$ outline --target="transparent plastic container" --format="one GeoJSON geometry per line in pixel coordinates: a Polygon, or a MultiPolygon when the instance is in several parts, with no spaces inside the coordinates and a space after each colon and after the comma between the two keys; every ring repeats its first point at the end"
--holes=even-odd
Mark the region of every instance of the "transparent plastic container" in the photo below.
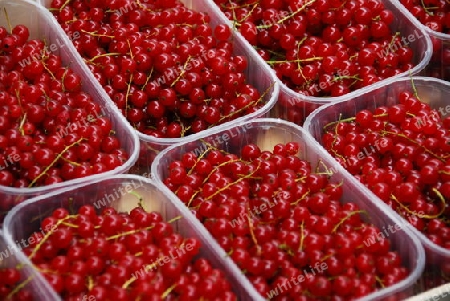
{"type": "MultiPolygon", "coordinates": [[[[273,118],[280,118],[302,125],[309,114],[322,105],[348,99],[355,97],[358,93],[370,91],[388,82],[393,79],[413,75],[420,75],[431,59],[432,51],[432,45],[431,40],[427,32],[415,18],[411,17],[407,10],[400,4],[395,1],[387,0],[379,0],[384,4],[385,8],[392,11],[395,17],[390,27],[392,32],[398,32],[400,37],[404,37],[406,42],[401,44],[410,46],[414,52],[414,56],[413,60],[414,68],[392,77],[387,78],[374,84],[354,91],[339,97],[317,97],[298,93],[288,87],[284,83],[280,83],[280,94],[277,102],[270,112],[269,116],[273,118]]],[[[262,64],[266,64],[253,47],[247,42],[251,56],[256,57],[262,64]]],[[[222,13],[222,18],[223,22],[228,21],[231,27],[232,22],[222,13]]],[[[245,38],[238,32],[237,36],[245,42],[245,38]]]]}
{"type": "MultiPolygon", "coordinates": [[[[259,117],[267,117],[270,110],[275,104],[279,94],[280,86],[276,76],[268,66],[260,61],[255,55],[244,40],[238,38],[235,32],[231,38],[233,45],[234,55],[242,55],[246,57],[248,61],[248,66],[244,72],[247,82],[257,88],[261,95],[265,94],[262,101],[264,105],[262,108],[250,114],[237,118],[221,125],[232,124],[238,124],[244,121],[259,117]]],[[[141,143],[139,159],[133,172],[142,174],[148,171],[154,158],[160,151],[173,144],[185,141],[186,137],[178,138],[157,138],[137,131],[141,143]]],[[[187,8],[199,11],[204,12],[211,16],[210,26],[215,26],[219,24],[227,23],[227,21],[222,19],[220,10],[214,4],[204,0],[183,0],[181,1],[187,8]]],[[[199,137],[204,133],[209,134],[214,127],[199,133],[193,134],[188,137],[199,137]]],[[[41,5],[47,8],[51,7],[51,0],[40,0],[41,5]]],[[[107,98],[113,105],[112,101],[103,89],[101,89],[102,97],[107,98]]],[[[101,86],[91,74],[90,78],[94,81],[96,85],[101,86]]],[[[76,59],[81,64],[85,65],[80,56],[76,59]]],[[[128,9],[137,9],[134,5],[128,9]]],[[[54,23],[59,25],[55,19],[54,23]]]]}
{"type": "MultiPolygon", "coordinates": [[[[321,145],[322,137],[324,133],[323,128],[328,123],[339,120],[341,114],[341,120],[353,116],[358,112],[364,109],[374,111],[377,107],[394,105],[398,103],[398,94],[403,91],[413,91],[412,82],[417,90],[419,96],[422,101],[429,104],[434,109],[441,109],[444,115],[450,113],[450,104],[449,100],[450,90],[450,83],[439,79],[426,77],[413,77],[392,80],[381,87],[359,95],[349,100],[326,105],[313,112],[305,121],[304,128],[315,140],[316,147],[324,151],[326,157],[338,164],[332,157],[321,145]]],[[[434,244],[423,234],[416,229],[380,199],[365,186],[357,180],[348,172],[344,171],[346,175],[358,189],[362,191],[381,206],[385,207],[385,211],[390,213],[401,219],[414,234],[419,238],[425,249],[426,255],[426,266],[423,280],[429,283],[424,283],[422,289],[436,286],[441,284],[433,280],[433,276],[439,276],[441,271],[440,267],[450,264],[450,250],[445,249],[434,244]]]]}
{"type": "Polygon", "coordinates": [[[106,177],[116,174],[123,173],[127,173],[137,160],[139,148],[139,140],[135,132],[125,120],[118,110],[108,102],[104,96],[103,91],[96,86],[90,78],[90,74],[88,70],[80,65],[77,58],[74,53],[75,50],[70,41],[58,27],[50,13],[45,9],[35,2],[26,0],[0,0],[0,26],[10,28],[4,14],[4,9],[6,9],[12,26],[20,24],[26,25],[29,29],[30,33],[30,39],[40,39],[46,41],[49,50],[61,57],[63,65],[70,66],[73,71],[81,76],[82,80],[82,90],[92,96],[93,100],[101,106],[103,114],[111,120],[112,128],[115,132],[121,144],[121,147],[129,154],[129,159],[122,165],[113,170],[100,174],[72,180],[57,184],[39,187],[27,188],[0,187],[0,225],[5,213],[9,210],[16,204],[26,199],[57,189],[95,180],[99,178],[106,177]]]}
{"type": "MultiPolygon", "coordinates": [[[[17,246],[14,242],[25,240],[35,231],[39,231],[42,219],[51,214],[52,210],[62,207],[75,211],[83,205],[87,204],[93,205],[99,212],[107,206],[113,207],[120,212],[128,212],[139,205],[138,195],[144,200],[140,203],[147,212],[156,211],[162,214],[165,221],[180,216],[183,217],[171,223],[175,232],[187,237],[197,238],[201,243],[200,253],[194,258],[207,258],[214,267],[222,270],[232,286],[234,292],[240,300],[252,300],[237,278],[227,272],[227,263],[221,258],[216,256],[208,237],[197,231],[195,225],[196,221],[189,212],[175,205],[172,200],[163,193],[151,179],[136,175],[116,175],[107,179],[99,180],[70,187],[64,190],[60,190],[25,201],[14,208],[7,216],[3,225],[7,244],[17,246]]],[[[51,298],[42,300],[62,300],[50,287],[51,298]]],[[[25,262],[31,264],[30,260],[21,252],[19,252],[25,262]]]]}
{"type": "MultiPolygon", "coordinates": [[[[263,118],[245,122],[238,126],[226,126],[215,130],[213,134],[203,136],[199,139],[192,139],[167,148],[158,155],[152,165],[152,174],[160,188],[165,191],[178,206],[188,209],[162,182],[168,175],[168,165],[175,160],[180,160],[183,154],[192,151],[198,155],[206,150],[206,142],[217,148],[231,153],[238,154],[242,146],[251,143],[257,144],[262,151],[267,150],[272,151],[274,145],[293,141],[299,143],[301,152],[300,157],[310,162],[313,170],[316,166],[321,167],[320,171],[324,171],[323,166],[335,171],[330,179],[331,183],[343,183],[344,194],[341,203],[353,202],[357,204],[361,210],[365,210],[370,213],[368,217],[363,215],[362,220],[368,221],[380,228],[390,225],[397,225],[401,229],[389,236],[393,249],[399,252],[403,259],[403,264],[409,269],[410,274],[407,278],[393,286],[378,291],[366,297],[358,299],[359,301],[378,300],[401,300],[409,296],[413,295],[415,283],[423,271],[425,258],[424,251],[416,237],[407,229],[401,225],[401,221],[390,212],[385,212],[385,208],[370,198],[341,172],[342,168],[326,155],[323,150],[318,149],[311,137],[300,127],[284,120],[268,118],[263,118]]],[[[211,240],[211,245],[218,258],[224,258],[230,272],[234,274],[236,278],[241,279],[243,285],[251,294],[254,300],[262,301],[266,299],[259,295],[242,273],[238,267],[219,245],[198,219],[197,225],[199,233],[211,240]]]]}
{"type": "MultiPolygon", "coordinates": [[[[2,231],[0,229],[0,270],[7,268],[19,268],[21,275],[21,279],[19,283],[23,285],[18,291],[23,290],[27,291],[32,296],[34,301],[45,300],[51,301],[51,294],[47,291],[43,285],[43,281],[31,266],[26,264],[25,263],[18,254],[18,250],[17,250],[10,244],[6,242],[2,231]]],[[[12,298],[5,297],[1,300],[9,301],[7,300],[12,300],[12,298]]]]}
{"type": "MultiPolygon", "coordinates": [[[[432,44],[432,54],[430,62],[426,66],[421,75],[426,76],[434,77],[448,81],[450,81],[450,34],[446,34],[441,32],[436,31],[427,26],[420,24],[430,37],[432,44]]],[[[391,0],[395,3],[397,3],[403,7],[407,13],[410,18],[416,19],[411,12],[410,12],[403,6],[399,0],[391,0]]]]}

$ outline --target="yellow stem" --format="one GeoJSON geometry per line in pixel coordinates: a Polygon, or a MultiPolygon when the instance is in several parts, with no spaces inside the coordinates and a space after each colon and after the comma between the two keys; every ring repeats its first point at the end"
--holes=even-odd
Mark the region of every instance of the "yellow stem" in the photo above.
{"type": "Polygon", "coordinates": [[[32,187],[42,176],[46,174],[48,170],[50,170],[57,161],[61,158],[63,154],[69,150],[69,149],[83,140],[86,138],[80,138],[80,139],[68,146],[66,146],[64,150],[60,153],[57,156],[50,165],[45,168],[43,172],[36,177],[30,184],[28,187],[32,187]]]}

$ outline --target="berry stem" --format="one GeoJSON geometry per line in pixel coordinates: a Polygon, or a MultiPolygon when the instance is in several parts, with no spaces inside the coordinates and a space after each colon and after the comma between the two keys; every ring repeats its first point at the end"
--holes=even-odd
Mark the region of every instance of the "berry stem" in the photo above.
{"type": "Polygon", "coordinates": [[[271,27],[277,24],[280,24],[292,18],[297,14],[304,10],[307,6],[315,2],[317,0],[311,0],[299,8],[294,12],[287,16],[281,19],[274,23],[264,25],[260,25],[255,28],[262,29],[266,29],[271,27]]]}
{"type": "MultiPolygon", "coordinates": [[[[144,267],[144,271],[147,273],[150,270],[156,267],[159,260],[162,260],[162,257],[158,258],[153,262],[154,263],[149,264],[144,267]]],[[[122,288],[126,289],[134,282],[138,279],[137,277],[133,276],[125,282],[122,286],[122,288]]]]}
{"type": "Polygon", "coordinates": [[[221,167],[222,167],[228,164],[236,162],[240,162],[242,160],[237,159],[235,160],[234,160],[223,162],[214,167],[212,171],[206,176],[203,182],[204,185],[214,173],[215,172],[221,167]]]}
{"type": "Polygon", "coordinates": [[[150,230],[155,227],[153,226],[149,226],[144,228],[136,229],[128,231],[118,234],[107,237],[106,240],[111,240],[116,239],[121,237],[138,233],[144,231],[150,230]]]}
{"type": "Polygon", "coordinates": [[[430,215],[420,214],[417,212],[411,210],[406,206],[399,201],[395,195],[391,194],[390,198],[396,202],[399,206],[411,215],[426,219],[435,219],[442,215],[444,212],[446,207],[446,203],[445,199],[441,193],[435,188],[432,188],[433,192],[435,192],[439,199],[439,200],[442,204],[441,208],[439,213],[435,215],[430,215]]]}
{"type": "Polygon", "coordinates": [[[22,136],[24,136],[25,135],[24,130],[23,128],[26,121],[27,116],[27,112],[25,112],[25,113],[21,119],[19,127],[19,130],[22,136]]]}
{"type": "Polygon", "coordinates": [[[258,7],[259,3],[256,3],[247,5],[248,6],[253,5],[251,9],[249,11],[246,16],[245,16],[240,20],[239,21],[235,20],[233,22],[233,27],[242,26],[240,25],[248,19],[248,18],[252,16],[254,10],[258,7]]]}
{"type": "Polygon", "coordinates": [[[87,278],[87,283],[88,281],[87,288],[88,286],[88,291],[91,291],[94,287],[95,284],[92,276],[90,274],[87,278]]]}
{"type": "Polygon", "coordinates": [[[102,37],[115,38],[115,36],[113,36],[102,34],[98,34],[95,32],[89,32],[83,29],[81,29],[81,32],[88,34],[94,37],[102,37]]]}
{"type": "Polygon", "coordinates": [[[353,215],[362,213],[365,214],[369,215],[368,214],[365,210],[355,210],[357,211],[353,211],[347,214],[347,216],[340,220],[339,223],[336,224],[332,231],[332,233],[335,233],[340,226],[348,219],[353,216],[353,215]]]}
{"type": "Polygon", "coordinates": [[[435,9],[437,7],[427,7],[425,4],[423,0],[419,0],[421,1],[421,4],[424,10],[428,15],[432,16],[435,14],[429,10],[431,9],[435,9]]]}
{"type": "Polygon", "coordinates": [[[285,60],[265,61],[270,65],[275,64],[288,63],[292,62],[293,63],[310,62],[314,61],[323,60],[323,57],[312,57],[310,58],[294,60],[285,60]]]}
{"type": "Polygon", "coordinates": [[[413,89],[414,96],[419,100],[420,100],[420,98],[418,94],[418,92],[413,79],[412,76],[410,76],[412,89],[413,89]]]}
{"type": "Polygon", "coordinates": [[[304,234],[304,222],[303,220],[300,226],[300,233],[301,237],[300,238],[300,242],[298,250],[301,251],[303,251],[303,243],[306,236],[304,234]]]}
{"type": "Polygon", "coordinates": [[[13,29],[10,21],[9,16],[7,12],[6,7],[4,7],[4,12],[7,22],[9,28],[9,32],[12,33],[12,29],[13,29]]]}
{"type": "Polygon", "coordinates": [[[65,158],[62,158],[62,159],[72,165],[76,166],[80,166],[82,165],[76,162],[72,161],[71,161],[65,158]]]}
{"type": "Polygon", "coordinates": [[[443,162],[447,161],[444,159],[449,157],[448,156],[442,157],[439,156],[428,149],[420,143],[410,138],[404,134],[396,133],[384,130],[383,131],[382,129],[381,134],[389,134],[403,138],[416,145],[422,148],[426,152],[435,157],[443,162]]]}
{"type": "Polygon", "coordinates": [[[395,38],[399,36],[400,34],[400,32],[396,32],[392,37],[391,42],[389,44],[388,49],[392,49],[390,48],[394,45],[395,41],[395,38]]]}
{"type": "Polygon", "coordinates": [[[309,188],[308,191],[303,194],[299,199],[292,203],[291,202],[291,206],[295,206],[298,205],[299,202],[306,199],[307,195],[308,196],[310,192],[309,188]]]}
{"type": "Polygon", "coordinates": [[[26,286],[34,277],[36,275],[30,275],[28,278],[19,284],[15,286],[13,290],[7,295],[6,300],[11,300],[12,296],[13,296],[26,286]]]}
{"type": "MultiPolygon", "coordinates": [[[[338,124],[342,122],[351,122],[356,120],[356,118],[355,116],[343,119],[341,119],[342,115],[340,113],[339,120],[331,122],[327,124],[323,127],[324,130],[328,127],[332,125],[338,124]]],[[[373,115],[373,118],[385,117],[388,116],[388,113],[385,113],[381,114],[373,115]]]]}
{"type": "Polygon", "coordinates": [[[61,224],[68,219],[74,217],[70,215],[68,215],[63,218],[58,220],[52,229],[45,234],[45,235],[42,239],[36,246],[33,250],[31,254],[29,255],[29,259],[32,259],[36,254],[42,246],[49,238],[58,227],[61,224]]]}
{"type": "Polygon", "coordinates": [[[133,74],[131,74],[130,77],[129,83],[127,85],[127,90],[125,98],[125,117],[127,117],[128,109],[128,100],[130,95],[130,91],[133,79],[133,74]]]}
{"type": "Polygon", "coordinates": [[[66,2],[60,7],[59,11],[61,12],[71,1],[72,0],[66,0],[66,2]]]}
{"type": "Polygon", "coordinates": [[[36,177],[30,184],[28,187],[32,187],[42,176],[46,174],[48,170],[50,170],[57,161],[61,158],[63,154],[69,150],[71,148],[85,139],[86,138],[80,138],[80,139],[76,141],[68,146],[66,146],[64,150],[56,156],[56,157],[50,165],[45,168],[43,172],[36,177]]]}
{"type": "Polygon", "coordinates": [[[208,148],[206,148],[204,152],[203,152],[198,156],[197,160],[191,168],[187,173],[187,175],[190,175],[194,170],[199,161],[206,155],[208,151],[212,149],[209,145],[208,148]]]}
{"type": "Polygon", "coordinates": [[[176,283],[174,284],[167,289],[161,296],[161,297],[163,300],[168,297],[173,290],[174,290],[177,285],[176,283]]]}
{"type": "Polygon", "coordinates": [[[121,55],[121,53],[116,53],[112,52],[110,53],[106,53],[95,56],[92,58],[86,61],[86,63],[93,63],[93,61],[101,57],[110,56],[114,56],[121,55]]]}
{"type": "Polygon", "coordinates": [[[180,73],[178,77],[173,81],[175,82],[172,82],[171,87],[172,87],[183,77],[186,72],[186,70],[187,66],[192,58],[190,55],[189,55],[186,61],[183,66],[183,68],[180,73]]]}
{"type": "Polygon", "coordinates": [[[144,90],[153,74],[154,68],[152,67],[146,79],[146,81],[142,87],[141,90],[142,91],[144,90]]]}
{"type": "Polygon", "coordinates": [[[257,253],[259,257],[261,253],[261,248],[258,243],[257,239],[254,233],[254,228],[253,221],[251,217],[252,213],[251,212],[249,203],[246,204],[246,205],[248,213],[247,216],[248,223],[249,225],[249,230],[251,238],[257,249],[257,253]]]}
{"type": "Polygon", "coordinates": [[[205,200],[209,200],[211,199],[225,190],[226,190],[232,186],[242,181],[242,180],[250,178],[259,170],[260,165],[260,163],[256,169],[247,175],[243,175],[243,176],[239,178],[235,181],[217,190],[212,194],[206,198],[205,199],[205,200]]]}
{"type": "MultiPolygon", "coordinates": [[[[49,69],[43,60],[41,60],[41,62],[44,68],[50,75],[55,81],[56,79],[56,78],[52,71],[49,69]]],[[[61,79],[61,83],[63,84],[63,79],[61,79]]]]}
{"type": "Polygon", "coordinates": [[[177,216],[173,218],[166,222],[168,223],[172,223],[183,218],[182,217],[181,215],[179,216],[177,216]]]}
{"type": "Polygon", "coordinates": [[[374,277],[376,278],[376,282],[379,284],[381,288],[384,288],[385,287],[383,282],[378,276],[374,277]]]}
{"type": "MultiPolygon", "coordinates": [[[[219,124],[224,120],[235,115],[240,113],[250,107],[250,106],[258,104],[269,92],[273,87],[275,84],[275,82],[273,82],[264,92],[256,102],[251,102],[247,105],[240,109],[225,116],[222,116],[219,121],[218,123],[219,124]]],[[[218,124],[213,125],[210,125],[209,128],[213,127],[214,126],[218,124]]]]}

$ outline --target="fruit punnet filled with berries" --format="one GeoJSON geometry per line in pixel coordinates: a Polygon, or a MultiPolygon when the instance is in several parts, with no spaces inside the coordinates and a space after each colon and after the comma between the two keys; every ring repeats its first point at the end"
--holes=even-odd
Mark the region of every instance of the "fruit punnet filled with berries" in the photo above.
{"type": "Polygon", "coordinates": [[[415,17],[423,24],[429,28],[437,32],[448,34],[450,34],[450,5],[447,1],[437,0],[400,0],[400,2],[415,17]]]}
{"type": "MultiPolygon", "coordinates": [[[[324,128],[322,144],[335,159],[376,195],[396,211],[435,244],[450,251],[450,208],[448,204],[450,197],[450,119],[442,110],[434,109],[420,100],[420,95],[413,91],[405,91],[398,94],[398,103],[389,107],[381,106],[373,110],[362,110],[354,116],[329,123],[324,128]]],[[[450,276],[450,263],[441,263],[443,273],[450,276]]]]}
{"type": "MultiPolygon", "coordinates": [[[[437,33],[450,34],[450,3],[445,0],[400,0],[400,1],[410,13],[426,26],[437,33]]],[[[450,80],[450,36],[441,38],[433,35],[431,37],[433,45],[433,55],[430,63],[427,67],[427,72],[429,69],[429,76],[450,80]]]]}
{"type": "Polygon", "coordinates": [[[209,25],[210,15],[186,8],[179,0],[135,1],[85,1],[81,0],[69,1],[54,0],[51,4],[51,10],[66,33],[71,36],[78,32],[79,38],[73,39],[73,43],[96,78],[133,127],[142,133],[159,138],[180,138],[198,132],[256,111],[264,105],[263,98],[269,91],[259,91],[247,81],[244,71],[248,63],[246,56],[233,55],[233,46],[230,41],[231,29],[224,24],[213,27],[209,25]]]}
{"type": "Polygon", "coordinates": [[[279,78],[290,88],[296,92],[310,96],[340,96],[350,92],[413,68],[413,50],[401,41],[401,34],[390,29],[395,17],[392,11],[385,9],[382,0],[308,0],[292,1],[270,0],[215,0],[215,2],[232,22],[234,26],[276,72],[279,78]]]}
{"type": "Polygon", "coordinates": [[[342,183],[331,183],[328,178],[329,172],[315,172],[310,163],[298,157],[299,145],[294,142],[278,144],[271,151],[262,151],[256,144],[248,144],[242,147],[239,153],[228,153],[209,144],[206,150],[198,155],[192,152],[186,153],[168,165],[169,173],[164,182],[204,225],[263,297],[275,300],[352,300],[396,283],[409,276],[409,270],[403,266],[401,255],[391,249],[390,242],[375,225],[365,222],[363,216],[368,214],[354,203],[340,203],[343,192],[342,183]]]}
{"type": "Polygon", "coordinates": [[[60,56],[50,52],[45,40],[29,39],[29,29],[23,25],[17,25],[11,29],[0,26],[0,185],[21,188],[43,186],[102,173],[116,168],[128,160],[129,156],[123,149],[112,128],[111,120],[104,114],[99,104],[93,101],[92,96],[82,91],[82,78],[69,67],[64,66],[60,56]]]}
{"type": "Polygon", "coordinates": [[[58,208],[41,221],[41,230],[33,233],[27,240],[29,244],[22,250],[63,300],[73,301],[86,300],[175,300],[184,301],[201,300],[230,301],[238,300],[223,272],[213,267],[210,262],[199,255],[201,245],[199,240],[192,238],[186,238],[176,233],[172,224],[181,216],[165,221],[160,213],[154,211],[148,212],[141,207],[134,208],[129,213],[117,212],[113,207],[105,207],[99,213],[92,205],[84,205],[73,214],[63,208],[58,208]]]}
{"type": "Polygon", "coordinates": [[[29,283],[32,278],[27,279],[23,281],[20,269],[15,268],[11,267],[6,268],[4,267],[0,267],[0,299],[7,301],[29,301],[38,300],[32,296],[34,295],[26,288],[27,283],[29,283]]]}

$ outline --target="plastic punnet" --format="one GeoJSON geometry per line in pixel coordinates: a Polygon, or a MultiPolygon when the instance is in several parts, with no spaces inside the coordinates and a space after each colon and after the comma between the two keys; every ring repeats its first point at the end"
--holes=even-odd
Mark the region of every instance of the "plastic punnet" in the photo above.
{"type": "MultiPolygon", "coordinates": [[[[385,212],[385,208],[372,200],[343,173],[343,169],[322,150],[318,149],[312,138],[300,127],[292,123],[277,119],[267,118],[263,118],[245,122],[238,126],[225,126],[208,135],[203,135],[198,139],[189,139],[182,143],[177,144],[166,149],[159,154],[152,165],[152,173],[157,183],[171,198],[180,208],[188,209],[174,193],[164,185],[163,181],[168,175],[168,167],[171,162],[181,159],[182,155],[188,152],[193,152],[198,156],[206,150],[209,144],[218,149],[233,153],[238,155],[242,146],[253,143],[259,146],[262,151],[267,150],[272,151],[274,145],[280,143],[299,142],[301,153],[300,158],[310,161],[312,169],[326,167],[333,172],[330,183],[343,183],[344,194],[341,202],[345,203],[350,202],[356,203],[360,209],[369,212],[369,217],[363,220],[368,221],[380,228],[390,225],[397,225],[400,230],[389,236],[394,250],[398,251],[410,273],[408,277],[396,285],[380,290],[358,300],[360,301],[379,300],[386,300],[391,297],[397,300],[413,295],[413,286],[422,273],[424,266],[424,251],[417,239],[392,212],[385,212]]],[[[219,245],[205,227],[197,220],[196,226],[199,232],[210,240],[217,257],[225,260],[230,273],[234,274],[236,278],[241,280],[245,288],[255,300],[261,301],[266,299],[259,295],[238,267],[219,245]]]]}
{"type": "MultiPolygon", "coordinates": [[[[280,84],[272,70],[266,64],[262,63],[249,47],[243,39],[238,38],[235,32],[231,37],[233,45],[234,55],[242,55],[246,57],[248,61],[248,66],[245,72],[247,82],[256,87],[261,94],[265,93],[263,100],[264,106],[260,109],[252,113],[222,124],[220,125],[235,124],[258,117],[268,117],[269,112],[276,103],[280,89],[280,84]]],[[[185,141],[187,137],[175,138],[157,138],[137,131],[141,144],[139,159],[136,165],[136,172],[141,174],[149,171],[150,165],[158,153],[167,147],[176,143],[185,141]]],[[[187,8],[207,13],[211,18],[210,25],[215,26],[223,23],[227,24],[227,19],[224,20],[221,12],[214,4],[206,0],[193,1],[191,0],[182,0],[182,2],[187,8]]],[[[209,134],[217,125],[200,133],[189,135],[189,137],[199,137],[204,133],[209,134]]],[[[47,8],[51,7],[51,0],[40,0],[41,5],[47,8]]],[[[123,8],[124,13],[134,9],[140,9],[135,5],[129,5],[123,8]]],[[[102,96],[114,105],[110,98],[102,88],[101,91],[102,96]]],[[[95,85],[101,86],[91,74],[90,78],[95,81],[95,85]]],[[[80,56],[77,60],[80,64],[85,65],[80,56]]],[[[58,24],[55,19],[54,23],[58,24]]]]}
{"type": "MultiPolygon", "coordinates": [[[[432,43],[427,31],[423,27],[415,18],[411,18],[408,11],[400,4],[396,1],[384,0],[378,0],[384,4],[385,8],[392,11],[395,17],[390,27],[392,32],[398,32],[399,36],[403,38],[402,46],[407,45],[413,49],[414,53],[413,63],[414,67],[410,70],[395,76],[387,78],[376,83],[338,97],[319,97],[298,93],[284,84],[280,83],[280,94],[277,102],[270,112],[270,117],[276,118],[280,118],[302,125],[309,114],[322,105],[339,101],[351,98],[362,92],[367,92],[395,78],[403,77],[413,75],[419,75],[429,62],[432,55],[432,43]]],[[[253,47],[247,42],[251,55],[261,62],[261,64],[266,64],[253,47]]],[[[232,27],[232,22],[222,13],[221,17],[224,22],[228,21],[232,27]]],[[[237,36],[244,41],[246,40],[239,32],[237,36]]],[[[384,56],[383,52],[377,55],[384,56]]]]}
{"type": "MultiPolygon", "coordinates": [[[[427,26],[423,24],[420,24],[431,38],[432,46],[432,54],[430,62],[426,66],[421,75],[426,76],[434,77],[448,81],[450,80],[450,34],[445,33],[436,31],[427,26]]],[[[391,0],[394,2],[404,7],[408,17],[412,19],[416,19],[412,13],[407,9],[403,5],[399,0],[391,0]]],[[[424,6],[426,2],[422,2],[422,6],[424,6]]],[[[448,5],[448,2],[443,5],[448,5]]],[[[433,10],[432,6],[429,9],[433,10]]],[[[430,13],[435,15],[435,12],[430,13]]]]}
{"type": "MultiPolygon", "coordinates": [[[[12,26],[22,24],[28,27],[30,32],[30,39],[39,39],[46,42],[50,51],[60,56],[62,61],[63,65],[68,66],[82,78],[82,90],[91,95],[94,101],[101,105],[103,114],[111,120],[112,128],[115,132],[121,144],[121,147],[129,154],[129,159],[122,165],[113,170],[104,173],[46,186],[31,188],[0,187],[0,224],[4,214],[16,204],[23,200],[57,189],[95,180],[104,177],[108,177],[115,174],[123,173],[127,173],[137,160],[139,149],[139,140],[135,132],[126,121],[119,111],[107,101],[102,90],[92,83],[90,72],[81,65],[70,40],[58,26],[51,14],[44,8],[35,2],[26,0],[0,0],[0,26],[9,28],[8,20],[4,16],[4,11],[6,11],[12,26]]],[[[77,35],[70,37],[75,39],[77,35]]]]}
{"type": "MultiPolygon", "coordinates": [[[[324,151],[329,159],[334,161],[339,165],[323,147],[321,141],[324,133],[323,128],[328,123],[355,116],[357,112],[366,109],[373,112],[377,107],[384,106],[391,106],[398,103],[398,96],[400,92],[407,91],[413,91],[413,83],[422,102],[430,104],[431,108],[439,110],[444,116],[450,113],[450,104],[449,100],[450,90],[450,83],[436,78],[420,77],[413,77],[411,78],[401,78],[392,80],[386,83],[381,87],[365,93],[361,93],[355,97],[350,99],[323,106],[311,114],[305,121],[304,128],[315,140],[316,147],[324,151]]],[[[450,264],[450,251],[438,246],[430,241],[427,237],[416,229],[380,199],[365,186],[357,180],[348,172],[344,171],[346,175],[354,184],[356,188],[361,190],[375,202],[384,207],[386,211],[396,216],[396,218],[402,219],[409,229],[419,238],[425,249],[426,257],[426,265],[423,280],[427,282],[422,284],[421,290],[441,284],[433,281],[431,276],[440,276],[442,266],[450,264]]]]}
{"type": "MultiPolygon", "coordinates": [[[[181,218],[171,223],[175,233],[179,233],[184,237],[191,237],[200,240],[201,244],[200,253],[194,258],[207,258],[214,267],[222,270],[232,286],[234,292],[240,300],[252,300],[240,284],[239,279],[232,275],[226,273],[227,269],[226,263],[222,258],[216,257],[208,237],[197,231],[195,226],[196,220],[186,209],[176,206],[170,198],[158,188],[150,178],[136,175],[116,175],[107,179],[103,179],[70,187],[64,190],[59,190],[25,201],[17,206],[7,215],[3,226],[5,234],[6,243],[18,247],[15,242],[27,241],[28,237],[35,231],[40,231],[40,223],[42,219],[51,214],[52,210],[62,207],[74,212],[84,205],[93,205],[99,212],[106,207],[112,207],[121,212],[127,212],[140,205],[148,212],[153,211],[159,212],[165,221],[181,216],[181,218]]],[[[41,300],[53,300],[57,301],[62,299],[51,288],[52,298],[41,300]]],[[[31,265],[30,260],[21,252],[24,262],[31,265]]]]}

